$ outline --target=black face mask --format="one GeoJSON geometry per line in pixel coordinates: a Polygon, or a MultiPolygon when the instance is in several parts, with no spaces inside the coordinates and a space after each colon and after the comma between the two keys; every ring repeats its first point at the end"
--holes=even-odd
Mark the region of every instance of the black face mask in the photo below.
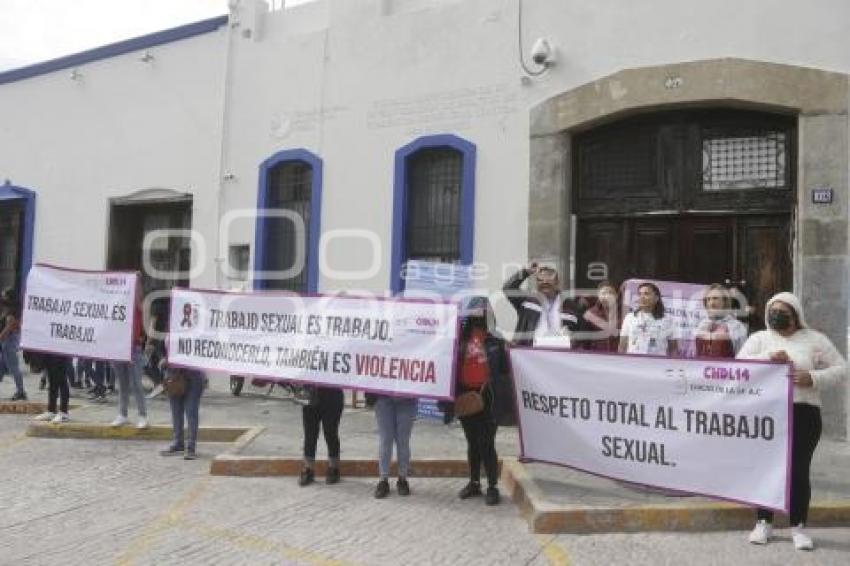
{"type": "Polygon", "coordinates": [[[781,331],[788,329],[791,325],[791,315],[785,312],[779,311],[771,311],[768,315],[768,324],[771,329],[781,331]]]}

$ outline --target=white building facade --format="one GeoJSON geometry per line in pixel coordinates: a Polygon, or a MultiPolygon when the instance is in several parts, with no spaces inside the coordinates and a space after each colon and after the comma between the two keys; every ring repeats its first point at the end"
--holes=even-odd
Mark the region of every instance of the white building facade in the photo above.
{"type": "MultiPolygon", "coordinates": [[[[45,262],[82,268],[141,268],[145,258],[164,273],[147,281],[148,291],[177,283],[225,289],[246,284],[308,292],[338,290],[396,291],[401,287],[400,268],[408,257],[480,264],[483,288],[498,289],[507,274],[533,257],[557,262],[572,287],[592,287],[599,278],[647,277],[704,283],[745,280],[758,307],[772,292],[791,289],[803,298],[809,320],[844,350],[848,320],[848,234],[850,5],[841,0],[735,2],[520,0],[321,0],[271,12],[263,1],[240,0],[227,15],[0,75],[0,285],[21,284],[29,264],[45,262]],[[550,44],[551,64],[534,62],[531,48],[540,37],[550,44]],[[305,220],[302,238],[293,231],[292,217],[305,220]],[[173,230],[171,238],[149,239],[162,228],[173,230]],[[283,279],[250,275],[283,270],[283,279]],[[184,271],[169,283],[166,272],[184,271]]],[[[846,437],[848,401],[844,392],[828,398],[823,414],[828,435],[846,437]]]]}

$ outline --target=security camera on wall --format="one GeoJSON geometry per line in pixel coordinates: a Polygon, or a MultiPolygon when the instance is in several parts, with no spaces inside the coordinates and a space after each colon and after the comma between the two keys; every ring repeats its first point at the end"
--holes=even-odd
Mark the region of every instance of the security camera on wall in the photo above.
{"type": "Polygon", "coordinates": [[[548,40],[544,38],[539,38],[534,43],[531,50],[531,56],[532,60],[535,64],[548,67],[553,65],[555,61],[555,50],[548,40]]]}

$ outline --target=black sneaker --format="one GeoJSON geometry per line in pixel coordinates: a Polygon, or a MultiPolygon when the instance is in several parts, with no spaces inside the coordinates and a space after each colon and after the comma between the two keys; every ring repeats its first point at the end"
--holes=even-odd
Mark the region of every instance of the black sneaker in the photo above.
{"type": "Polygon", "coordinates": [[[306,486],[314,482],[315,478],[314,472],[312,468],[308,468],[304,467],[300,472],[298,484],[302,487],[306,486]]]}
{"type": "Polygon", "coordinates": [[[467,499],[471,497],[481,496],[482,494],[480,483],[475,481],[471,481],[458,492],[458,497],[463,500],[467,499]]]}
{"type": "Polygon", "coordinates": [[[500,493],[497,487],[493,486],[489,486],[486,491],[485,501],[486,505],[496,505],[500,503],[500,493]]]}
{"type": "Polygon", "coordinates": [[[390,492],[390,488],[389,483],[387,478],[380,480],[375,488],[374,497],[378,499],[382,499],[388,496],[390,492]]]}
{"type": "Polygon", "coordinates": [[[160,456],[173,456],[182,454],[184,452],[184,448],[180,447],[173,446],[169,446],[168,448],[160,451],[160,456]]]}
{"type": "Polygon", "coordinates": [[[409,496],[411,492],[408,481],[403,477],[399,477],[397,481],[397,491],[400,496],[409,496]]]}
{"type": "Polygon", "coordinates": [[[25,401],[27,400],[27,396],[25,392],[18,391],[9,399],[12,401],[25,401]]]}
{"type": "Polygon", "coordinates": [[[326,484],[337,484],[340,480],[340,472],[338,467],[328,467],[325,480],[326,484]]]}
{"type": "Polygon", "coordinates": [[[198,458],[194,449],[187,449],[184,455],[184,460],[195,460],[198,458]]]}

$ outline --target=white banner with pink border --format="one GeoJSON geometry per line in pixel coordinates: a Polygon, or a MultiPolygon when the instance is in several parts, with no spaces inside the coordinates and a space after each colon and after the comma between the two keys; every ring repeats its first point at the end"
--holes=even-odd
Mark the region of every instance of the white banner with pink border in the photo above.
{"type": "Polygon", "coordinates": [[[29,350],[95,359],[118,361],[130,361],[131,357],[138,275],[132,272],[87,271],[37,264],[29,271],[22,312],[21,348],[29,350]]]}
{"type": "Polygon", "coordinates": [[[522,458],[563,465],[608,478],[728,500],[783,511],[789,508],[792,391],[788,365],[752,361],[672,359],[656,357],[513,348],[510,353],[518,407],[522,458]]]}
{"type": "Polygon", "coordinates": [[[244,293],[175,289],[172,293],[168,356],[170,365],[242,375],[362,390],[391,395],[440,399],[453,399],[458,311],[457,304],[405,299],[366,298],[349,296],[306,296],[269,292],[244,293]]]}

